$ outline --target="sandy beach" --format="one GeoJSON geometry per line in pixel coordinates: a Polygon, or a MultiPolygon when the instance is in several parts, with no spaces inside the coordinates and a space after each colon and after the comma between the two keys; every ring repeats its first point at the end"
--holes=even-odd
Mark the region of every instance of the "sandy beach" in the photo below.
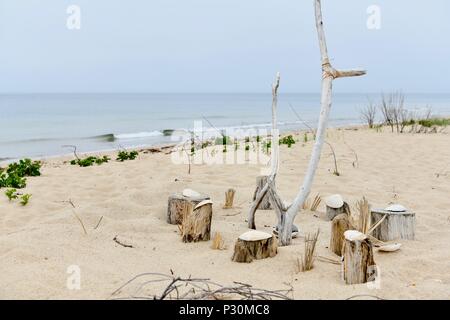
{"type": "MultiPolygon", "coordinates": [[[[334,164],[329,148],[325,145],[311,194],[319,193],[323,197],[339,192],[351,206],[365,195],[373,207],[383,208],[393,202],[402,204],[417,214],[416,241],[401,240],[402,248],[394,253],[375,252],[375,260],[381,271],[380,288],[373,289],[365,285],[346,285],[341,279],[340,266],[316,260],[312,271],[295,273],[296,260],[304,251],[304,234],[321,228],[315,255],[340,260],[328,249],[331,224],[323,218],[325,208],[322,200],[317,212],[301,211],[295,222],[301,233],[288,247],[279,247],[276,257],[242,264],[231,261],[234,243],[238,236],[248,230],[246,220],[255,187],[255,178],[260,173],[261,165],[193,165],[189,175],[186,165],[174,165],[169,154],[141,152],[136,160],[124,162],[111,161],[103,165],[84,168],[67,163],[72,157],[53,158],[44,161],[40,177],[30,177],[25,192],[33,195],[27,207],[8,202],[3,188],[0,197],[0,299],[106,299],[126,297],[132,292],[125,290],[112,296],[114,291],[136,275],[149,272],[206,278],[225,285],[238,281],[266,289],[280,289],[293,288],[292,299],[344,299],[357,295],[375,296],[386,299],[450,299],[450,293],[450,197],[450,139],[447,132],[432,134],[395,134],[386,129],[380,132],[363,128],[356,129],[328,129],[327,139],[335,148],[340,176],[332,175],[334,164]],[[221,232],[228,247],[224,250],[211,250],[211,241],[183,244],[177,227],[166,223],[167,200],[170,194],[188,188],[210,195],[213,201],[212,233],[221,232]],[[81,286],[78,291],[67,288],[68,267],[78,265],[81,272],[81,286]],[[224,192],[229,188],[236,188],[235,208],[223,210],[224,192]],[[113,240],[116,236],[133,247],[123,247],[113,240]],[[82,220],[86,233],[73,212],[82,220]],[[73,210],[69,200],[76,206],[73,210]]],[[[314,141],[303,142],[302,133],[295,136],[299,141],[290,148],[281,145],[281,166],[276,185],[284,199],[293,199],[303,178],[314,141]]],[[[274,211],[260,211],[256,215],[257,229],[270,232],[276,223],[274,211]]]]}

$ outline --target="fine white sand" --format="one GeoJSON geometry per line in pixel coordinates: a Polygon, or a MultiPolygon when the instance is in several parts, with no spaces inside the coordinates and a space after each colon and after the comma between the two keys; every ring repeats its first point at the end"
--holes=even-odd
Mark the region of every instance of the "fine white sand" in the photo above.
{"type": "MultiPolygon", "coordinates": [[[[324,204],[315,212],[303,211],[297,216],[296,223],[300,229],[300,235],[289,247],[281,247],[276,257],[245,264],[233,263],[231,257],[234,243],[238,236],[248,230],[245,221],[261,165],[193,165],[191,175],[187,174],[187,165],[172,164],[171,156],[162,153],[140,154],[137,160],[122,163],[114,161],[100,166],[82,168],[62,162],[67,158],[49,159],[43,163],[42,176],[28,178],[28,185],[24,192],[33,194],[28,207],[8,202],[3,189],[0,195],[0,298],[63,299],[110,299],[112,293],[125,282],[140,273],[154,272],[206,278],[225,285],[238,281],[268,289],[283,289],[292,284],[295,299],[343,299],[356,295],[371,295],[389,299],[450,298],[450,138],[448,134],[396,134],[365,129],[351,130],[329,130],[327,139],[335,148],[341,176],[332,175],[334,166],[329,147],[325,145],[311,195],[319,193],[324,197],[339,192],[351,205],[365,195],[374,207],[384,207],[393,202],[400,203],[417,213],[416,241],[399,241],[404,245],[395,253],[375,253],[375,260],[381,271],[380,289],[371,289],[364,285],[345,285],[341,279],[340,266],[316,260],[313,271],[295,274],[295,262],[304,250],[304,234],[321,228],[316,254],[338,260],[329,250],[330,223],[323,219],[324,204]],[[221,232],[227,245],[227,250],[212,250],[209,242],[182,244],[177,226],[166,224],[167,197],[172,193],[188,187],[210,195],[214,202],[212,232],[221,232]],[[81,271],[81,290],[67,289],[68,268],[77,264],[81,271]],[[222,210],[225,190],[231,187],[236,189],[235,209],[222,210]],[[83,222],[88,234],[84,233],[68,202],[69,198],[76,205],[74,210],[83,222]],[[134,247],[126,249],[112,240],[116,235],[134,247]],[[355,152],[358,158],[358,166],[354,168],[355,152]],[[94,229],[102,216],[101,225],[94,229]]],[[[276,185],[285,200],[292,200],[300,185],[307,165],[313,142],[304,143],[302,134],[295,137],[301,140],[290,148],[281,145],[281,166],[276,185]]],[[[277,219],[272,211],[258,211],[256,219],[258,229],[270,232],[277,219]]],[[[118,295],[125,296],[131,293],[126,291],[118,295]]]]}

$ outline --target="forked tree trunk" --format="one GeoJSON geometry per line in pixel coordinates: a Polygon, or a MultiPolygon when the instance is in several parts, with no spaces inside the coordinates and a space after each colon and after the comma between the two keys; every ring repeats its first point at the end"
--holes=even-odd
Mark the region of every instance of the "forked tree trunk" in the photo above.
{"type": "Polygon", "coordinates": [[[183,217],[188,211],[188,204],[195,206],[199,203],[205,200],[209,200],[211,198],[206,195],[202,195],[198,197],[185,196],[181,193],[175,193],[170,195],[168,199],[167,220],[169,224],[179,225],[182,223],[183,217]]]}
{"type": "Polygon", "coordinates": [[[346,231],[351,229],[351,224],[350,226],[349,218],[347,214],[340,214],[332,220],[331,228],[330,250],[338,256],[342,256],[342,252],[344,241],[344,234],[346,231]]]}
{"type": "Polygon", "coordinates": [[[330,63],[328,55],[323,23],[321,8],[321,0],[315,0],[315,9],[316,25],[321,55],[322,65],[322,80],[321,109],[317,129],[315,142],[306,174],[302,185],[297,195],[292,204],[288,209],[283,220],[284,225],[281,231],[280,238],[282,245],[289,245],[292,238],[292,227],[295,217],[305,201],[311,189],[317,167],[320,159],[322,148],[324,143],[327,125],[332,102],[332,86],[333,80],[342,77],[351,77],[364,75],[365,71],[352,70],[346,71],[335,70],[330,63]]]}
{"type": "Polygon", "coordinates": [[[206,200],[201,202],[194,207],[192,203],[187,203],[187,209],[184,213],[183,220],[181,226],[182,242],[191,242],[206,241],[210,240],[211,227],[212,213],[212,204],[210,200],[206,200]]]}
{"type": "Polygon", "coordinates": [[[375,279],[377,270],[373,256],[373,250],[371,242],[365,234],[355,230],[349,230],[344,233],[343,259],[342,264],[343,278],[346,284],[361,284],[375,279]]]}
{"type": "MultiPolygon", "coordinates": [[[[361,76],[365,74],[365,71],[354,70],[344,71],[334,69],[331,65],[328,56],[321,10],[321,0],[315,0],[316,29],[317,28],[322,64],[322,83],[321,106],[315,141],[308,167],[303,183],[300,188],[296,197],[291,205],[286,208],[284,203],[278,195],[276,191],[274,182],[278,166],[278,141],[274,139],[274,134],[272,134],[272,173],[263,189],[258,194],[250,210],[248,220],[249,228],[255,229],[254,215],[262,198],[269,192],[271,202],[277,214],[280,228],[279,238],[281,245],[289,245],[292,238],[292,229],[295,218],[310,192],[316,170],[320,159],[322,148],[324,143],[332,99],[332,83],[335,78],[361,76]]],[[[274,85],[272,111],[272,128],[276,129],[277,86],[274,85]]]]}
{"type": "Polygon", "coordinates": [[[271,172],[269,176],[262,178],[258,177],[257,182],[257,188],[255,192],[253,202],[248,215],[248,227],[251,229],[256,229],[255,219],[256,209],[261,208],[261,204],[266,198],[265,207],[269,202],[269,206],[274,208],[278,216],[279,224],[285,209],[284,205],[276,190],[275,181],[278,169],[279,145],[279,132],[277,128],[277,113],[278,91],[280,83],[280,73],[278,73],[272,87],[272,124],[271,153],[271,172]],[[261,184],[264,180],[265,184],[261,184]]]}
{"type": "MultiPolygon", "coordinates": [[[[267,176],[261,175],[263,176],[258,176],[256,179],[256,189],[253,200],[255,201],[258,194],[264,187],[268,181],[270,177],[271,176],[267,176]]],[[[260,203],[257,209],[264,210],[269,210],[273,209],[271,205],[270,198],[270,194],[266,193],[264,197],[262,198],[260,203]]]]}
{"type": "Polygon", "coordinates": [[[273,257],[277,254],[277,242],[276,238],[272,235],[264,232],[252,230],[245,233],[240,236],[237,241],[235,245],[232,260],[236,262],[249,263],[256,259],[263,259],[273,257]]]}

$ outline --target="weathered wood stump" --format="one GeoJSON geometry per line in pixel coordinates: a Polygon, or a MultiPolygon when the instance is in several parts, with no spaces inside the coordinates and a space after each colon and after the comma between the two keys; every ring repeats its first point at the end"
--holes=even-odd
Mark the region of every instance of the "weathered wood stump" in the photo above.
{"type": "Polygon", "coordinates": [[[230,188],[225,193],[225,203],[223,207],[225,209],[230,209],[234,206],[233,205],[235,193],[236,192],[234,189],[230,188]]]}
{"type": "MultiPolygon", "coordinates": [[[[256,198],[256,196],[259,192],[265,185],[267,182],[269,178],[269,176],[263,175],[262,176],[258,176],[256,179],[256,190],[253,197],[253,202],[256,198]]],[[[258,207],[258,209],[263,210],[269,210],[273,209],[270,200],[269,193],[268,191],[262,199],[258,207]]]]}
{"type": "Polygon", "coordinates": [[[263,259],[273,257],[277,254],[277,248],[278,244],[276,238],[271,234],[255,230],[251,230],[241,235],[238,239],[236,243],[234,248],[234,252],[232,257],[232,261],[244,263],[249,263],[256,259],[263,259]]]}
{"type": "Polygon", "coordinates": [[[342,250],[344,242],[344,234],[346,231],[351,229],[351,224],[350,226],[349,218],[347,214],[340,214],[332,220],[331,230],[330,247],[332,252],[339,256],[342,256],[342,250]]]}
{"type": "Polygon", "coordinates": [[[205,200],[209,200],[210,198],[209,196],[191,192],[185,192],[185,196],[183,193],[175,193],[169,196],[168,202],[167,219],[167,223],[177,225],[182,224],[183,216],[187,211],[187,205],[191,204],[195,207],[199,203],[205,200]]]}
{"type": "Polygon", "coordinates": [[[379,226],[375,228],[372,234],[374,237],[384,242],[398,239],[415,240],[415,213],[408,211],[400,212],[396,212],[379,209],[373,209],[371,212],[371,224],[374,225],[379,221],[384,218],[384,219],[379,226]]]}
{"type": "Polygon", "coordinates": [[[326,208],[326,216],[329,221],[331,221],[337,216],[341,214],[348,214],[350,213],[350,209],[348,204],[346,203],[348,202],[344,202],[344,203],[341,207],[337,208],[333,208],[327,205],[326,208]]]}
{"type": "Polygon", "coordinates": [[[373,255],[373,250],[371,242],[365,234],[355,230],[349,230],[344,233],[343,257],[342,266],[343,278],[346,284],[359,284],[374,280],[377,271],[373,255]]]}
{"type": "Polygon", "coordinates": [[[191,242],[206,241],[210,240],[211,225],[212,215],[212,200],[206,200],[201,202],[194,207],[192,203],[187,203],[187,209],[184,213],[182,222],[181,226],[182,242],[191,242]]]}

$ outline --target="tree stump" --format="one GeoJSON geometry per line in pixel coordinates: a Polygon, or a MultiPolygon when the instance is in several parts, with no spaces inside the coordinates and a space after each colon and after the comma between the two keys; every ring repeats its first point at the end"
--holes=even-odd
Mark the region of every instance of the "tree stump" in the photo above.
{"type": "MultiPolygon", "coordinates": [[[[256,198],[256,196],[263,187],[264,187],[267,182],[269,178],[269,176],[263,175],[262,176],[258,176],[256,179],[256,190],[253,197],[253,202],[256,198]]],[[[270,200],[269,192],[267,192],[265,196],[262,199],[257,209],[264,210],[269,210],[273,209],[270,200]]]]}
{"type": "Polygon", "coordinates": [[[272,235],[261,231],[252,230],[245,233],[240,236],[237,241],[234,248],[234,252],[232,257],[232,261],[244,263],[249,263],[256,259],[263,259],[273,257],[277,254],[277,246],[278,246],[276,238],[272,235]]]}
{"type": "Polygon", "coordinates": [[[331,221],[337,216],[344,213],[347,214],[351,213],[350,212],[350,209],[348,204],[346,203],[348,202],[344,202],[344,203],[341,207],[337,208],[333,208],[327,205],[326,208],[326,215],[328,220],[331,221]]]}
{"type": "Polygon", "coordinates": [[[415,213],[408,211],[400,212],[396,212],[379,209],[373,209],[371,213],[371,224],[374,225],[379,221],[384,218],[380,225],[374,229],[372,235],[376,238],[384,242],[389,241],[400,239],[411,240],[415,240],[415,213]]]}
{"type": "Polygon", "coordinates": [[[342,256],[342,250],[344,242],[344,234],[346,231],[351,229],[351,227],[348,216],[347,214],[340,214],[332,220],[331,230],[330,247],[332,252],[339,256],[342,256]]]}
{"type": "Polygon", "coordinates": [[[223,209],[230,209],[234,206],[233,205],[235,193],[236,192],[234,189],[230,188],[225,193],[225,203],[223,207],[223,209]]]}
{"type": "Polygon", "coordinates": [[[187,195],[183,195],[183,193],[175,193],[170,195],[168,200],[167,221],[169,224],[178,225],[182,224],[184,214],[187,212],[187,205],[191,203],[194,207],[201,202],[206,200],[210,200],[210,197],[206,195],[196,194],[187,195]]]}
{"type": "Polygon", "coordinates": [[[183,218],[181,226],[182,242],[191,242],[206,241],[210,240],[211,225],[212,215],[212,201],[206,200],[201,202],[194,207],[192,203],[187,203],[186,207],[187,207],[183,214],[183,218]]]}
{"type": "Polygon", "coordinates": [[[355,230],[349,230],[344,233],[343,259],[342,264],[343,278],[346,284],[358,284],[365,283],[371,280],[374,280],[377,271],[373,256],[373,249],[370,241],[365,234],[355,230]]]}

